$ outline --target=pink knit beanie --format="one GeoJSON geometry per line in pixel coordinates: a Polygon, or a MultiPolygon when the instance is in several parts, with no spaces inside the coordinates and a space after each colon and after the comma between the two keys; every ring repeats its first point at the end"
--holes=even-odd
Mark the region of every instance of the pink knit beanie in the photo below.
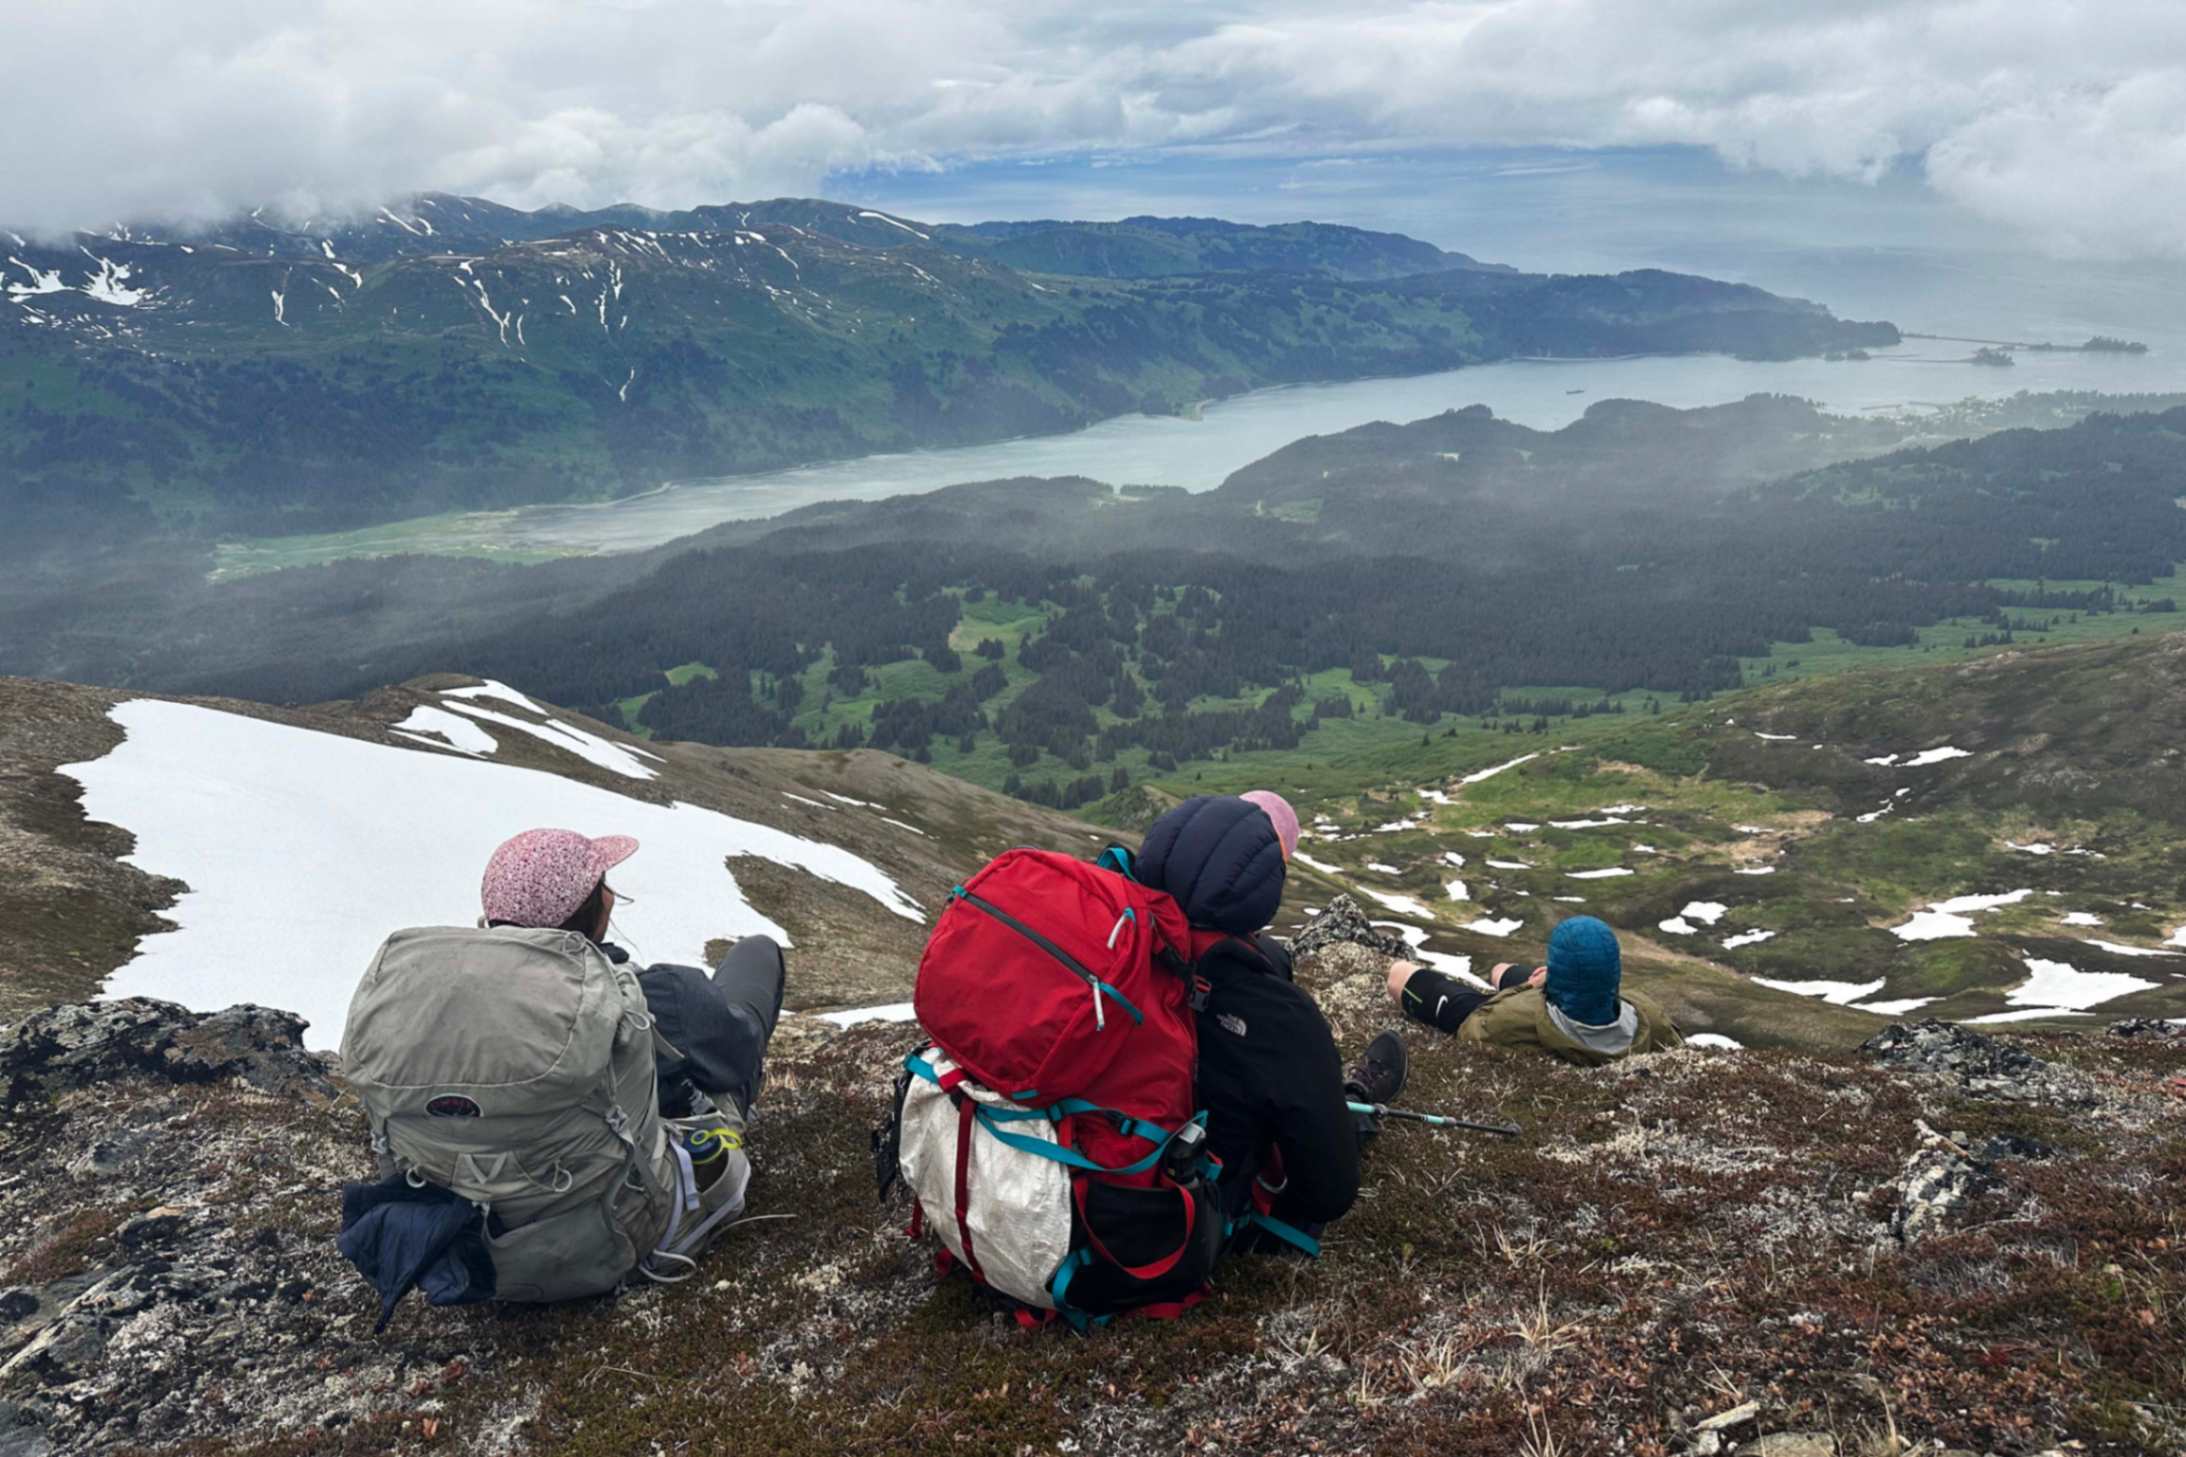
{"type": "Polygon", "coordinates": [[[1294,855],[1300,836],[1300,824],[1294,808],[1280,795],[1270,790],[1256,790],[1242,794],[1241,798],[1263,810],[1274,825],[1286,862],[1294,855]]]}

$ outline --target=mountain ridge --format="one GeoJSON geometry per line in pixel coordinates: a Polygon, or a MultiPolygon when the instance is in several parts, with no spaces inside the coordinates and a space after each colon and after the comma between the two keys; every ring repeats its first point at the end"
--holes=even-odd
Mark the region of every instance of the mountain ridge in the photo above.
{"type": "MultiPolygon", "coordinates": [[[[844,205],[802,199],[698,209],[668,228],[623,214],[546,216],[427,196],[414,208],[308,234],[246,216],[191,237],[120,228],[53,247],[25,241],[1,257],[0,500],[24,518],[16,542],[33,547],[192,526],[255,536],[332,529],[456,508],[609,498],[677,477],[716,475],[884,451],[1058,431],[1134,410],[1168,414],[1261,385],[1430,371],[1516,355],[1720,351],[1780,357],[1896,340],[1893,325],[1842,322],[1818,306],[1742,286],[1645,269],[1609,277],[1522,274],[1462,266],[1362,280],[1287,266],[1104,277],[1027,273],[917,223],[844,205]]],[[[1298,261],[1421,244],[1342,229],[1278,239],[1276,254],[1298,261]]]]}

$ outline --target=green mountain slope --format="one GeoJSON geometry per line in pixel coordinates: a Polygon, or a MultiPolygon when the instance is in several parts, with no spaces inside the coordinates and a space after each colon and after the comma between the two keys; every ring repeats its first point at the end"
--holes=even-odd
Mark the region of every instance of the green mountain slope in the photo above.
{"type": "Polygon", "coordinates": [[[1397,234],[1310,222],[1258,227],[1216,219],[1137,216],[1114,222],[1056,221],[995,222],[939,228],[934,235],[946,245],[969,254],[987,256],[1020,270],[1081,276],[1139,278],[1201,273],[1264,272],[1311,273],[1352,280],[1373,280],[1460,269],[1508,273],[1516,271],[1397,234]]]}
{"type": "Polygon", "coordinates": [[[0,258],[0,502],[25,522],[17,540],[74,540],[88,530],[196,522],[239,533],[325,530],[447,509],[613,496],[671,477],[735,472],[828,457],[1062,430],[1125,411],[1167,412],[1256,385],[1438,369],[1517,354],[1705,350],[1790,355],[1897,337],[1892,326],[1847,324],[1815,306],[1743,287],[1648,271],[1592,280],[1456,269],[1369,282],[1327,275],[1393,269],[1392,242],[1340,230],[1227,230],[1197,273],[1117,278],[1024,273],[928,226],[838,204],[791,200],[673,214],[518,212],[470,199],[426,196],[367,220],[307,227],[249,218],[190,236],[126,230],[49,245],[22,238],[0,258]]]}

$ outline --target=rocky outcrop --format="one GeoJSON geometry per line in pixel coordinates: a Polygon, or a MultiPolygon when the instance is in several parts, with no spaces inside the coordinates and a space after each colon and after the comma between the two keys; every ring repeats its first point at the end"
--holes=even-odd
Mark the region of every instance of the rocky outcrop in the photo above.
{"type": "Polygon", "coordinates": [[[210,1015],[197,1015],[176,1004],[138,997],[110,1002],[61,1005],[37,1012],[0,1031],[0,1075],[9,1109],[42,1090],[85,1086],[141,1071],[178,1082],[202,1083],[235,1078],[268,1093],[333,1097],[324,1060],[303,1050],[304,1019],[292,1013],[253,1005],[238,1005],[210,1015]]]}
{"type": "Polygon", "coordinates": [[[1931,1019],[1915,1024],[1894,1024],[1862,1044],[1861,1051],[1879,1063],[1901,1069],[1935,1074],[1951,1078],[1970,1091],[2026,1098],[2038,1097],[2038,1085],[2050,1069],[2021,1047],[1972,1030],[1960,1024],[1931,1019]]]}
{"type": "Polygon", "coordinates": [[[1370,918],[1350,894],[1337,894],[1290,943],[1294,956],[1302,958],[1314,955],[1332,946],[1343,944],[1360,946],[1386,957],[1401,957],[1407,949],[1400,939],[1372,925],[1370,918]]]}

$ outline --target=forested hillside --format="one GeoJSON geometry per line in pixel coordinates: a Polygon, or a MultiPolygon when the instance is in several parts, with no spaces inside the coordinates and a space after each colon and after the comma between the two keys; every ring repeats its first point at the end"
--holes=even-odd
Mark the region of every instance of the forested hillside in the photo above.
{"type": "Polygon", "coordinates": [[[1020,257],[1013,236],[951,231],[837,204],[793,200],[655,215],[635,209],[522,213],[472,199],[428,196],[364,221],[277,224],[257,215],[198,233],[129,230],[49,242],[16,235],[0,263],[0,507],[12,516],[12,551],[179,527],[257,535],[333,529],[450,509],[614,497],[676,477],[715,475],[859,454],[1066,430],[1124,412],[1166,413],[1260,385],[1434,370],[1516,355],[1704,351],[1785,357],[1898,338],[1890,324],[1846,324],[1815,305],[1740,286],[1650,271],[1590,279],[1489,270],[1409,239],[1304,224],[1276,230],[1138,220],[1096,234],[1174,244],[1161,267],[1061,248],[1048,260],[1020,257]]]}
{"type": "Polygon", "coordinates": [[[1799,402],[1763,399],[1688,413],[1608,401],[1562,432],[1535,432],[1471,411],[1298,443],[1200,496],[1072,481],[992,483],[735,525],[653,557],[513,568],[408,559],[282,572],[222,587],[176,582],[163,606],[123,596],[100,626],[28,614],[8,668],[304,702],[444,668],[501,677],[665,737],[743,744],[872,745],[1070,808],[1145,782],[1186,785],[1215,766],[1273,753],[1293,768],[1448,734],[1535,733],[1887,655],[1956,654],[2000,643],[2117,635],[2175,620],[2174,563],[2186,558],[2186,412],[2122,416],[1850,461],[1885,426],[1834,420],[1799,402]],[[1790,463],[1838,462],[1780,477],[1790,463]]]}

